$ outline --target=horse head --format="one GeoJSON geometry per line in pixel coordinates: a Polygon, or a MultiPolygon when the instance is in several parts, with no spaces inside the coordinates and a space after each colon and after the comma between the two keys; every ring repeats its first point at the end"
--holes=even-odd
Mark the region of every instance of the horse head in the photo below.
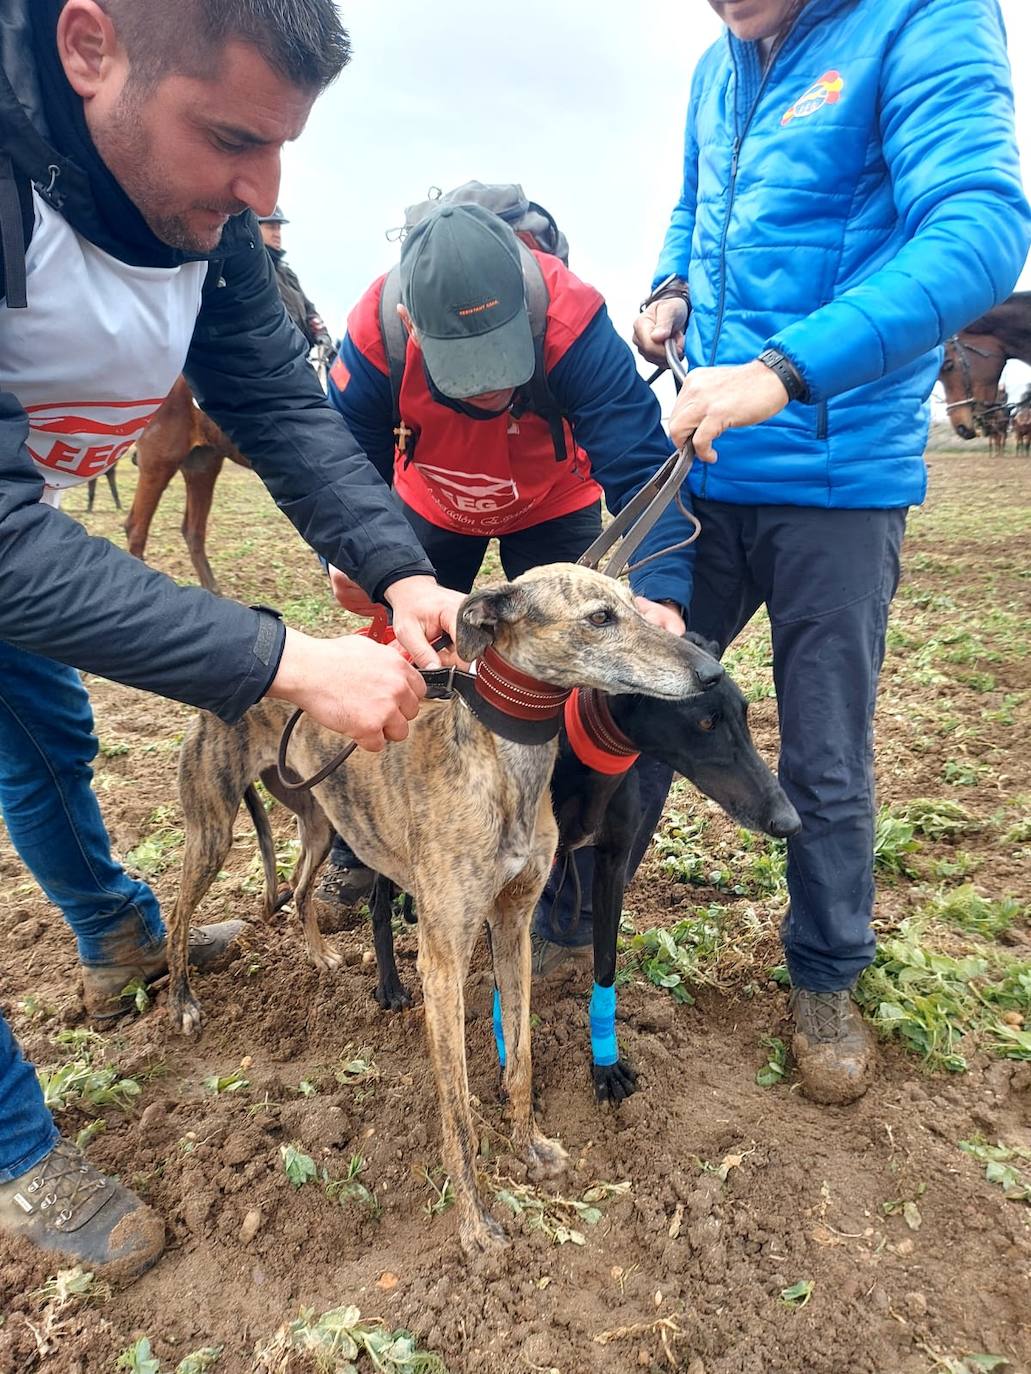
{"type": "Polygon", "coordinates": [[[1007,351],[995,336],[960,332],[946,341],[943,362],[939,377],[945,392],[948,413],[952,424],[958,435],[965,440],[973,439],[982,428],[985,413],[997,404],[1001,374],[1007,360],[1007,351]]]}

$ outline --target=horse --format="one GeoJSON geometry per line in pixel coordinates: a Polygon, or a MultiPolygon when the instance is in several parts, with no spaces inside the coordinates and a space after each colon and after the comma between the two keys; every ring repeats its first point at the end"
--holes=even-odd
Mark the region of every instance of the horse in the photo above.
{"type": "Polygon", "coordinates": [[[124,527],[130,553],[143,560],[151,522],[161,497],[177,470],[181,472],[186,485],[186,504],[181,528],[198,580],[207,590],[218,593],[219,588],[206,554],[206,530],[217,479],[226,457],[248,469],[252,465],[218,426],[197,405],[183,376],[179,378],[135,445],[133,460],[139,470],[138,484],[124,527]]]}
{"type": "Polygon", "coordinates": [[[1018,292],[947,339],[940,377],[945,392],[948,412],[954,429],[965,440],[973,439],[978,432],[987,433],[991,444],[994,430],[1004,408],[1008,420],[1009,406],[999,402],[1000,378],[1006,362],[1013,358],[1031,364],[1031,292],[1018,292]]]}
{"type": "Polygon", "coordinates": [[[1031,455],[1031,387],[1028,387],[1015,409],[1012,416],[1012,422],[1015,438],[1017,455],[1031,455]]]}
{"type": "Polygon", "coordinates": [[[989,454],[998,457],[1004,457],[1010,421],[1010,408],[1008,402],[1008,393],[1005,387],[1001,386],[997,390],[994,406],[977,420],[979,432],[988,440],[989,454]]]}

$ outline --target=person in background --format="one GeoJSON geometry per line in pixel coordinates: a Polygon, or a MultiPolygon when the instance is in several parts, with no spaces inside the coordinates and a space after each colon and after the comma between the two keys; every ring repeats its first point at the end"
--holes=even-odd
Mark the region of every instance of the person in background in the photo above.
{"type": "Polygon", "coordinates": [[[272,261],[278,290],[287,314],[305,338],[310,348],[323,347],[329,362],[335,354],[332,340],[321,315],[313,303],[305,294],[296,273],[287,261],[282,244],[282,225],[290,223],[277,203],[271,215],[257,217],[262,239],[272,261]]]}

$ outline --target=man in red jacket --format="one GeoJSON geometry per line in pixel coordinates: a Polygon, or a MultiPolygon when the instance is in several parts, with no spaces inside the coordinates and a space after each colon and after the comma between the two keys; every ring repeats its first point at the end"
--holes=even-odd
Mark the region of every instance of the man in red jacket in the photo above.
{"type": "MultiPolygon", "coordinates": [[[[601,529],[601,494],[614,513],[649,479],[671,452],[656,399],[636,369],[631,352],[614,330],[600,294],[569,271],[558,257],[527,249],[504,221],[477,204],[447,204],[411,228],[402,246],[399,289],[404,354],[395,406],[388,342],[390,277],[375,280],[355,306],[330,377],[329,397],[368,456],[393,489],[443,584],[463,591],[472,587],[491,537],[498,537],[503,569],[509,578],[547,562],[576,560],[601,529]]],[[[650,563],[631,578],[641,611],[676,634],[684,632],[681,608],[691,596],[691,560],[680,553],[650,563]]],[[[352,901],[368,892],[372,877],[338,841],[319,893],[329,900],[352,901]]],[[[661,518],[638,553],[640,559],[683,540],[690,531],[674,507],[661,518]]],[[[559,960],[570,952],[559,928],[536,929],[538,953],[559,960]]]]}

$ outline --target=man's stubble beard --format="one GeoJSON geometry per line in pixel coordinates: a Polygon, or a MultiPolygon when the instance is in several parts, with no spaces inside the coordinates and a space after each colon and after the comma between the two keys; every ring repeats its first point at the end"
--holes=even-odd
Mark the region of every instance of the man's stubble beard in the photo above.
{"type": "Polygon", "coordinates": [[[152,149],[152,143],[143,118],[143,100],[129,82],[122,92],[110,119],[89,131],[101,158],[157,238],[171,248],[194,253],[208,253],[216,247],[221,235],[221,230],[209,238],[201,239],[183,214],[161,208],[164,194],[152,149]]]}

